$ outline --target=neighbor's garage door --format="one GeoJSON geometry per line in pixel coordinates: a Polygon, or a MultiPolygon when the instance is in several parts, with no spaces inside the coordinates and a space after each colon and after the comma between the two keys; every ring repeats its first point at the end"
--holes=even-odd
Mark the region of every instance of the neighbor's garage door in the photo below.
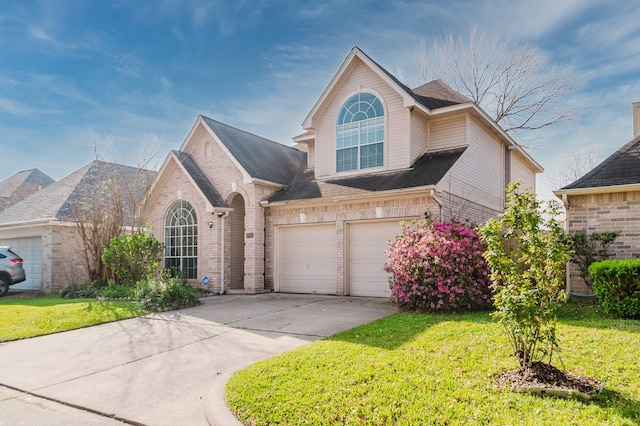
{"type": "Polygon", "coordinates": [[[387,256],[386,251],[389,247],[388,241],[394,239],[395,235],[400,234],[400,226],[398,221],[390,222],[354,223],[348,224],[348,278],[349,294],[353,296],[390,297],[390,291],[388,281],[389,274],[384,269],[387,256]]]}
{"type": "Polygon", "coordinates": [[[277,227],[277,270],[279,289],[282,292],[336,294],[336,228],[334,223],[330,225],[287,226],[277,227]]]}
{"type": "Polygon", "coordinates": [[[27,238],[20,238],[0,240],[0,246],[10,246],[14,252],[24,259],[23,265],[26,275],[26,281],[12,286],[11,289],[34,290],[41,290],[41,284],[42,259],[41,246],[41,237],[31,237],[27,238]]]}

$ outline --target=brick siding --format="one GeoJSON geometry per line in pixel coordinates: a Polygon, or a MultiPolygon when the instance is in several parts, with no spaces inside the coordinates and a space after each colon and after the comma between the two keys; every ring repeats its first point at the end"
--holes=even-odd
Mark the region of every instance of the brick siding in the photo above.
{"type": "MultiPolygon", "coordinates": [[[[640,191],[622,192],[600,194],[574,195],[568,197],[569,207],[567,214],[569,232],[598,232],[621,231],[620,235],[612,245],[611,250],[613,259],[627,259],[640,258],[640,191]]],[[[593,291],[586,285],[581,277],[576,265],[571,263],[569,273],[569,287],[570,291],[581,294],[589,294],[593,291]]]]}

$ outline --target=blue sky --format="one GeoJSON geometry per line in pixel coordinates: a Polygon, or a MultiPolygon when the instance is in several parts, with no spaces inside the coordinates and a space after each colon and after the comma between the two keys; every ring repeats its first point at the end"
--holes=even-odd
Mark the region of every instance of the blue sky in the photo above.
{"type": "Polygon", "coordinates": [[[495,31],[538,45],[557,65],[574,64],[582,86],[570,101],[580,109],[574,121],[532,135],[530,152],[548,171],[537,179],[540,193],[550,194],[546,174],[563,167],[573,154],[592,146],[602,160],[632,138],[631,103],[640,100],[640,1],[551,0],[525,1],[508,0],[392,1],[338,0],[177,1],[1,0],[0,5],[0,181],[20,170],[37,168],[57,180],[95,159],[93,145],[105,159],[134,165],[158,153],[151,166],[158,166],[170,149],[178,149],[198,113],[289,145],[292,137],[302,132],[301,122],[354,44],[410,86],[418,82],[420,42],[430,45],[434,39],[451,34],[465,37],[473,24],[481,30],[495,31]]]}

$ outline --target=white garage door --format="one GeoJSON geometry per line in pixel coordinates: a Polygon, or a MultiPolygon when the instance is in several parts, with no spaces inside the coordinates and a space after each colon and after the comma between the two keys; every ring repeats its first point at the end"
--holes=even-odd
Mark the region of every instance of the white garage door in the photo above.
{"type": "Polygon", "coordinates": [[[399,222],[394,222],[353,223],[348,226],[349,237],[348,250],[348,276],[349,294],[353,296],[390,297],[390,291],[388,282],[389,274],[385,272],[384,267],[387,257],[388,241],[393,239],[401,231],[399,222]]]}
{"type": "Polygon", "coordinates": [[[0,240],[0,245],[6,246],[10,246],[14,252],[24,259],[23,265],[26,275],[26,281],[12,286],[11,289],[32,290],[41,290],[42,257],[41,246],[41,237],[31,237],[29,238],[21,238],[0,240]]]}
{"type": "Polygon", "coordinates": [[[318,225],[283,227],[277,227],[277,277],[280,292],[307,293],[336,294],[336,228],[334,223],[330,225],[318,225]]]}

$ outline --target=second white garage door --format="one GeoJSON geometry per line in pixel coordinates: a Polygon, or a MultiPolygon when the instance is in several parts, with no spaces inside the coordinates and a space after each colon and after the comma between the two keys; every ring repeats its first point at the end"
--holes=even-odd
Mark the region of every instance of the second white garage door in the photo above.
{"type": "Polygon", "coordinates": [[[336,294],[336,227],[334,223],[329,225],[318,225],[281,227],[277,227],[277,264],[278,288],[280,292],[307,293],[336,294]]]}
{"type": "Polygon", "coordinates": [[[393,239],[401,230],[398,221],[391,222],[353,223],[348,225],[348,233],[349,237],[348,246],[348,278],[349,294],[353,296],[390,297],[390,291],[388,282],[389,274],[383,269],[387,258],[386,250],[389,248],[388,241],[393,239]]]}

